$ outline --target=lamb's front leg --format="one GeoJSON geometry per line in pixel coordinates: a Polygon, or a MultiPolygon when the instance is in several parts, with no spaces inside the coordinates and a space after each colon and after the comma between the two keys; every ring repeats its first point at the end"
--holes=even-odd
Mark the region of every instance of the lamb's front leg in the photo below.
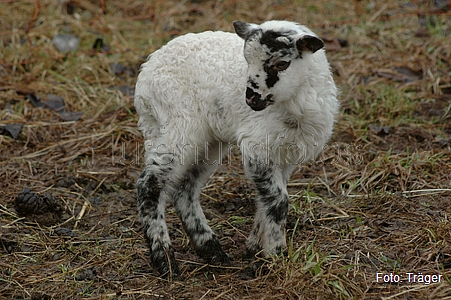
{"type": "Polygon", "coordinates": [[[287,177],[278,165],[264,163],[256,164],[248,163],[246,166],[247,175],[254,181],[258,192],[258,196],[256,202],[256,212],[253,229],[247,241],[247,250],[251,255],[263,249],[266,255],[278,254],[285,250],[286,246],[286,237],[285,228],[289,197],[286,188],[287,177]]]}
{"type": "Polygon", "coordinates": [[[161,275],[169,275],[172,277],[176,277],[180,275],[180,271],[175,260],[174,253],[171,243],[165,219],[165,207],[167,195],[163,191],[161,180],[156,176],[159,172],[150,168],[146,168],[137,180],[138,199],[138,208],[143,226],[144,234],[149,246],[152,265],[156,268],[161,275]]]}

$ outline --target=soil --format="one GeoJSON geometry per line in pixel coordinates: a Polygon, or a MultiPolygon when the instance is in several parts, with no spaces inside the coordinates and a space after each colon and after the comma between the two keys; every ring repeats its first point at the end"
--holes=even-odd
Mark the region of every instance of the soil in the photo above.
{"type": "Polygon", "coordinates": [[[11,11],[16,15],[2,15],[6,27],[0,31],[4,56],[0,56],[0,192],[0,299],[451,299],[451,185],[450,44],[451,26],[448,7],[427,1],[416,1],[411,3],[355,1],[351,3],[319,0],[297,5],[289,1],[246,2],[228,1],[160,1],[156,3],[134,0],[125,4],[119,1],[70,1],[57,7],[50,1],[27,3],[0,1],[0,12],[11,11]],[[178,280],[160,278],[151,265],[137,212],[135,183],[143,167],[143,139],[136,127],[137,118],[133,105],[133,87],[138,69],[145,56],[174,36],[191,31],[231,28],[228,18],[263,20],[267,18],[296,19],[302,16],[326,41],[333,72],[341,92],[342,109],[333,137],[317,160],[296,169],[289,183],[290,207],[286,228],[289,247],[285,255],[270,258],[246,257],[245,242],[253,223],[255,189],[244,175],[238,150],[225,158],[202,192],[202,204],[207,218],[232,262],[230,266],[207,265],[195,255],[170,202],[167,208],[167,224],[182,274],[178,280]],[[60,54],[51,44],[51,20],[84,36],[76,53],[60,54]],[[93,33],[107,37],[93,47],[85,41],[93,33]]]}

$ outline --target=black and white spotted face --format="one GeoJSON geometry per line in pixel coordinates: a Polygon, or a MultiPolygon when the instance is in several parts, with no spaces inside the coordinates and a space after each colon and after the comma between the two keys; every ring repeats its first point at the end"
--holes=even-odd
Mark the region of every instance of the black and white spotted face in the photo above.
{"type": "Polygon", "coordinates": [[[259,25],[246,23],[236,20],[233,24],[238,35],[245,40],[244,55],[248,63],[248,79],[246,91],[246,102],[253,110],[258,111],[262,110],[274,103],[290,99],[294,94],[298,92],[296,89],[302,87],[302,80],[307,81],[308,68],[303,67],[308,56],[314,53],[324,47],[324,42],[313,34],[307,27],[290,22],[282,21],[270,21],[259,25]]]}

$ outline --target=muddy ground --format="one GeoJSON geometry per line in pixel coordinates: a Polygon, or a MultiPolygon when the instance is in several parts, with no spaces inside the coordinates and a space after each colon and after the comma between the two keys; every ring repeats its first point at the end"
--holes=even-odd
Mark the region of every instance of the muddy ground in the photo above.
{"type": "Polygon", "coordinates": [[[249,1],[108,1],[77,1],[58,3],[51,1],[0,1],[0,150],[0,299],[451,299],[451,28],[449,1],[249,1]],[[151,267],[136,208],[135,182],[143,167],[143,139],[136,127],[137,118],[133,105],[133,89],[139,67],[147,55],[174,37],[185,33],[209,30],[232,30],[231,21],[237,19],[258,23],[268,19],[288,19],[307,24],[326,41],[328,55],[337,84],[340,88],[342,105],[334,136],[316,162],[297,168],[289,184],[290,206],[287,228],[288,255],[266,259],[246,257],[244,244],[253,222],[255,190],[244,175],[238,151],[233,151],[213,175],[202,193],[202,203],[207,217],[232,261],[231,266],[208,266],[195,255],[171,205],[167,208],[168,226],[182,274],[181,280],[162,279],[151,267]],[[59,33],[80,39],[77,47],[67,53],[57,48],[54,41],[59,33]],[[26,206],[14,205],[17,197],[24,188],[35,194],[26,206]]]}

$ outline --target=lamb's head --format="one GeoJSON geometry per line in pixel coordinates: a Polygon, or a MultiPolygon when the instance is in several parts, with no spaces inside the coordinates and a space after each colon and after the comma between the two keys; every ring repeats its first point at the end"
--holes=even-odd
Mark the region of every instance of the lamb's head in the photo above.
{"type": "Polygon", "coordinates": [[[274,103],[283,101],[292,97],[302,86],[302,80],[306,81],[306,76],[302,76],[308,73],[308,62],[313,54],[324,47],[323,41],[319,38],[310,30],[306,27],[292,22],[284,21],[269,21],[260,25],[238,21],[233,22],[236,33],[245,40],[244,49],[244,54],[245,58],[248,63],[248,79],[246,91],[246,102],[253,110],[258,111],[262,110],[274,103]]]}

